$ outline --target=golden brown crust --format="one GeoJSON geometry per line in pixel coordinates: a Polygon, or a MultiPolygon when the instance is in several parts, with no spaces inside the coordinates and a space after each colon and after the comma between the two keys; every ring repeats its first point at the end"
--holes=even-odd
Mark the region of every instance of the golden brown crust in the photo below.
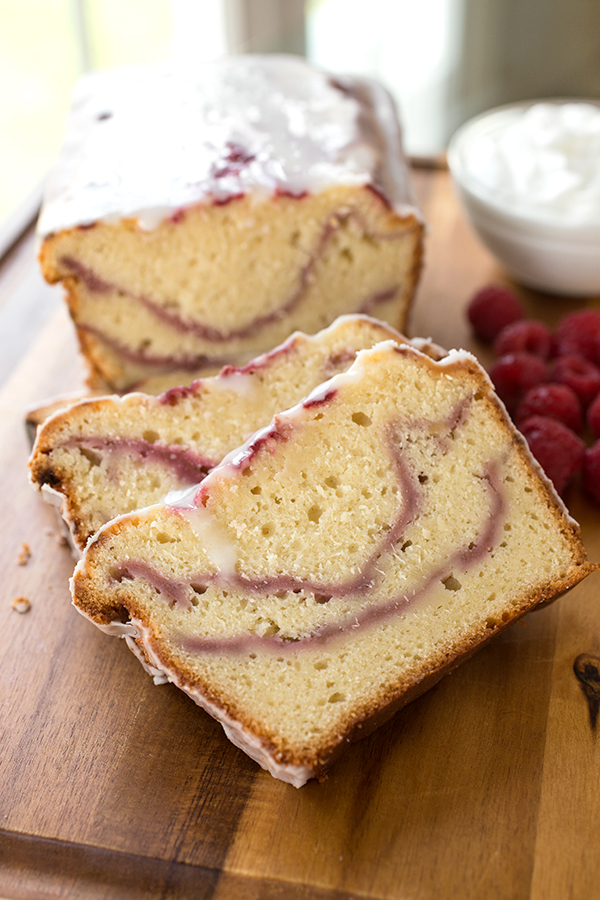
{"type": "Polygon", "coordinates": [[[43,276],[49,284],[57,284],[61,279],[61,275],[58,270],[56,263],[55,245],[57,239],[57,235],[48,235],[42,241],[38,253],[38,259],[43,276]]]}

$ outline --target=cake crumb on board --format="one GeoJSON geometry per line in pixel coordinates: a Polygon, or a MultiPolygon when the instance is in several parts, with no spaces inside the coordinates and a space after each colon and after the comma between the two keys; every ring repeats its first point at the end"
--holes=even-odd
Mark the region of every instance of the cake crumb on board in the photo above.
{"type": "Polygon", "coordinates": [[[31,557],[31,551],[30,547],[27,542],[22,542],[20,551],[17,562],[19,566],[25,566],[28,562],[31,557]]]}
{"type": "Polygon", "coordinates": [[[29,599],[21,596],[22,597],[16,597],[12,602],[12,608],[17,612],[23,614],[28,612],[31,607],[31,603],[29,599]]]}

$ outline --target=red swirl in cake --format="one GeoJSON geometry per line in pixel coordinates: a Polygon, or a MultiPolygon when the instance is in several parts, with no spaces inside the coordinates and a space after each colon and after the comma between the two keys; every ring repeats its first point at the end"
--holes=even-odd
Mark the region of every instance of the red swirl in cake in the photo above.
{"type": "Polygon", "coordinates": [[[96,436],[89,437],[72,437],[57,445],[57,449],[63,448],[79,450],[97,466],[103,457],[110,459],[107,469],[107,477],[117,481],[119,476],[116,456],[128,455],[136,459],[140,465],[146,462],[156,462],[166,469],[172,471],[178,482],[183,485],[187,484],[192,485],[201,480],[219,462],[202,456],[189,449],[176,445],[164,446],[147,440],[131,438],[115,438],[96,436]]]}

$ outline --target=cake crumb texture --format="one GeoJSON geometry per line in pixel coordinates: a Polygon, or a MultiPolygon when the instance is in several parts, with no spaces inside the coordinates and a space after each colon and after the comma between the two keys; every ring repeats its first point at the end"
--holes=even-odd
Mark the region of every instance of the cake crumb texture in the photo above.
{"type": "Polygon", "coordinates": [[[25,614],[29,611],[31,607],[31,603],[28,598],[23,596],[18,597],[14,598],[11,604],[12,608],[17,612],[21,614],[25,614]]]}

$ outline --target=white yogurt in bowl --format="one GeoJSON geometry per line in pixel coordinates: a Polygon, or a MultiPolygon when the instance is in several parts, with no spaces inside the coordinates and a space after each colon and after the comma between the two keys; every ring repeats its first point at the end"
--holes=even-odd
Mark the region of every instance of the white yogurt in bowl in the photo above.
{"type": "Polygon", "coordinates": [[[449,167],[470,220],[484,242],[517,280],[536,288],[558,294],[591,295],[600,293],[600,105],[589,101],[553,100],[520,103],[490,111],[467,122],[453,137],[448,150],[449,167]]]}

